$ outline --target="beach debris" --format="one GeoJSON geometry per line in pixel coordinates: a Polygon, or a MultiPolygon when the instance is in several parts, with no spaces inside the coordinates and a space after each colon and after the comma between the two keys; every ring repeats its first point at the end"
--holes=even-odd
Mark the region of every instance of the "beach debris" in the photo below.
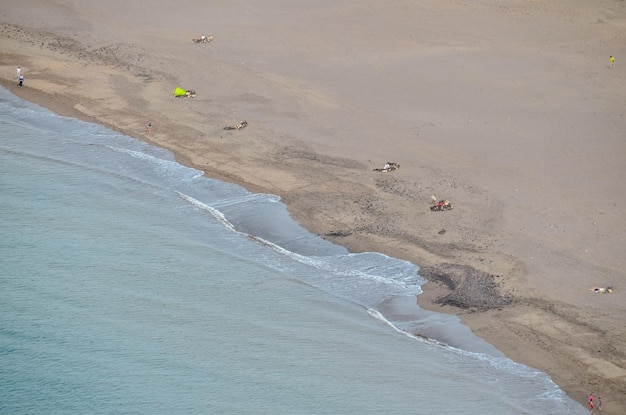
{"type": "Polygon", "coordinates": [[[430,210],[433,211],[444,211],[451,210],[454,208],[453,207],[450,201],[446,200],[441,200],[437,201],[436,199],[431,202],[430,210]]]}
{"type": "Polygon", "coordinates": [[[228,126],[224,127],[224,130],[239,130],[244,128],[248,125],[247,121],[241,121],[240,123],[232,126],[228,126]]]}
{"type": "Polygon", "coordinates": [[[213,36],[209,36],[203,35],[199,38],[194,38],[192,39],[194,43],[208,43],[212,41],[213,40],[213,36]]]}
{"type": "Polygon", "coordinates": [[[612,294],[613,292],[613,288],[611,287],[594,287],[589,290],[595,293],[608,293],[612,294]]]}
{"type": "Polygon", "coordinates": [[[444,229],[446,228],[442,229],[437,233],[440,235],[444,235],[446,233],[446,229],[444,229]]]}
{"type": "Polygon", "coordinates": [[[186,90],[180,87],[176,87],[174,91],[174,97],[180,98],[181,97],[195,98],[197,93],[193,90],[186,90]]]}
{"type": "Polygon", "coordinates": [[[399,169],[400,168],[400,164],[393,162],[387,162],[384,166],[383,168],[377,168],[373,169],[374,171],[385,172],[391,172],[399,169]]]}
{"type": "Polygon", "coordinates": [[[333,231],[325,234],[326,237],[341,238],[346,237],[352,235],[352,232],[341,230],[337,231],[333,231]]]}

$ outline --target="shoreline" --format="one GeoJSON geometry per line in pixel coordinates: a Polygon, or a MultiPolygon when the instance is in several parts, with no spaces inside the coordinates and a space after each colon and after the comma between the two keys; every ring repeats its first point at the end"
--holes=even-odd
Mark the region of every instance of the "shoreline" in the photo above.
{"type": "MultiPolygon", "coordinates": [[[[420,151],[430,155],[419,159],[419,166],[411,166],[380,144],[368,141],[368,149],[353,151],[349,144],[322,137],[328,130],[315,131],[319,121],[362,120],[369,114],[350,114],[342,107],[338,115],[326,115],[328,102],[322,102],[310,87],[298,87],[278,77],[265,87],[253,88],[259,77],[212,57],[198,57],[199,61],[216,65],[218,74],[234,78],[223,85],[212,85],[213,95],[180,101],[168,96],[174,84],[183,83],[165,67],[151,72],[150,55],[139,65],[111,52],[118,62],[106,65],[106,54],[100,61],[68,42],[52,51],[10,35],[10,26],[5,26],[0,64],[3,74],[14,74],[14,61],[27,68],[25,87],[18,90],[14,82],[4,75],[1,84],[18,96],[62,115],[98,123],[130,136],[170,150],[180,163],[205,171],[206,176],[242,185],[252,191],[279,194],[294,218],[307,229],[353,252],[374,251],[410,261],[425,269],[436,270],[446,263],[469,267],[460,280],[478,270],[494,278],[497,293],[511,301],[481,308],[480,303],[459,308],[437,302],[451,292],[451,285],[429,280],[417,300],[423,309],[456,314],[478,335],[514,360],[546,372],[573,399],[582,403],[590,391],[603,396],[604,414],[620,413],[626,409],[626,340],[620,318],[624,313],[622,283],[626,280],[617,263],[600,260],[575,260],[577,254],[564,242],[556,247],[533,233],[534,217],[519,207],[534,200],[509,202],[495,194],[501,183],[480,186],[458,175],[459,168],[482,162],[460,152],[448,155],[431,143],[421,142],[420,151]],[[573,270],[603,276],[602,281],[619,288],[615,295],[589,297],[587,288],[597,283],[568,275],[573,270]],[[428,205],[431,194],[451,199],[456,208],[450,212],[429,212],[428,205]],[[308,113],[312,123],[287,112],[268,113],[263,99],[308,113]],[[377,174],[371,171],[393,157],[403,166],[398,172],[377,174]],[[247,118],[248,128],[228,133],[222,127],[247,118]],[[460,165],[453,173],[444,171],[430,158],[460,165]],[[524,217],[514,227],[509,222],[515,214],[524,217]],[[547,271],[553,275],[552,280],[536,279],[547,271]],[[150,134],[144,132],[147,119],[154,125],[150,134]],[[566,263],[565,269],[556,269],[551,262],[566,263]],[[251,88],[244,94],[236,82],[251,88]],[[291,97],[294,89],[306,99],[291,97]],[[210,118],[209,124],[198,122],[199,117],[210,118]],[[453,198],[440,193],[446,187],[453,198]]],[[[400,126],[368,124],[376,131],[402,134],[400,126]]],[[[360,123],[351,123],[341,131],[349,136],[362,134],[360,123]]],[[[140,42],[132,48],[146,54],[151,50],[140,42]]],[[[38,32],[22,27],[23,32],[37,38],[38,32]]],[[[624,96],[623,86],[616,97],[624,96]]],[[[472,279],[463,280],[472,287],[472,279]]]]}

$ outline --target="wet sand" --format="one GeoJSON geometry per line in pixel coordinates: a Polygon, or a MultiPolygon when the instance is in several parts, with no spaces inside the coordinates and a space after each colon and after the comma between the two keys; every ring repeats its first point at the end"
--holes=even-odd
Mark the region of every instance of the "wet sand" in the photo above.
{"type": "Polygon", "coordinates": [[[423,308],[457,314],[477,333],[513,359],[545,371],[574,399],[584,404],[590,392],[603,397],[603,414],[626,413],[626,276],[625,269],[626,201],[626,62],[626,4],[618,1],[496,2],[431,1],[392,5],[374,1],[306,2],[208,3],[188,0],[171,4],[163,0],[152,1],[150,8],[125,1],[7,1],[0,13],[0,77],[3,85],[21,97],[63,114],[96,122],[172,151],[181,163],[201,169],[210,177],[241,184],[252,191],[279,194],[293,215],[306,228],[355,252],[378,251],[419,264],[431,280],[417,300],[423,308]],[[453,211],[430,212],[431,195],[453,202],[453,211]],[[196,90],[196,98],[173,98],[176,86],[196,90]],[[390,160],[402,167],[391,173],[374,172],[390,160]],[[24,68],[24,88],[16,88],[15,66],[24,68]],[[614,294],[594,294],[588,288],[614,286],[614,294]],[[190,40],[203,34],[215,37],[209,44],[195,44],[190,40]],[[244,120],[249,124],[243,130],[223,130],[244,120]],[[610,54],[616,57],[615,69],[608,68],[610,54]]]}

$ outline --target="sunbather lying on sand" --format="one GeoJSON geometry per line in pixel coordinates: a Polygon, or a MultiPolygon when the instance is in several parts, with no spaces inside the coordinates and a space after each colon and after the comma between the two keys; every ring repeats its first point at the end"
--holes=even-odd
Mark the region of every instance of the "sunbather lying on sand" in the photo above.
{"type": "Polygon", "coordinates": [[[376,168],[372,170],[376,171],[385,172],[389,172],[394,171],[400,168],[400,166],[398,163],[392,162],[387,162],[383,168],[376,168]]]}
{"type": "Polygon", "coordinates": [[[224,127],[224,130],[237,130],[242,129],[246,127],[248,123],[246,121],[242,121],[238,124],[233,126],[230,126],[224,127]]]}
{"type": "Polygon", "coordinates": [[[611,287],[605,287],[607,288],[599,287],[592,287],[594,288],[590,288],[590,290],[596,293],[613,293],[613,288],[611,287]]]}
{"type": "Polygon", "coordinates": [[[203,35],[199,38],[194,38],[192,39],[194,43],[207,43],[213,40],[213,36],[209,36],[203,35]]]}

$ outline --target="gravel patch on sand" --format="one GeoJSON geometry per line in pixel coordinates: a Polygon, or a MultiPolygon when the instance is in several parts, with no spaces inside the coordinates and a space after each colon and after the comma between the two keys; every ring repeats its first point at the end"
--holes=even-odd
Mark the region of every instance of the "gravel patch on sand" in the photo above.
{"type": "Polygon", "coordinates": [[[445,263],[421,268],[419,272],[424,277],[431,281],[445,286],[450,292],[436,299],[435,303],[476,311],[485,311],[491,309],[504,307],[513,303],[513,297],[501,292],[501,288],[498,280],[500,276],[492,275],[465,265],[445,263]]]}

